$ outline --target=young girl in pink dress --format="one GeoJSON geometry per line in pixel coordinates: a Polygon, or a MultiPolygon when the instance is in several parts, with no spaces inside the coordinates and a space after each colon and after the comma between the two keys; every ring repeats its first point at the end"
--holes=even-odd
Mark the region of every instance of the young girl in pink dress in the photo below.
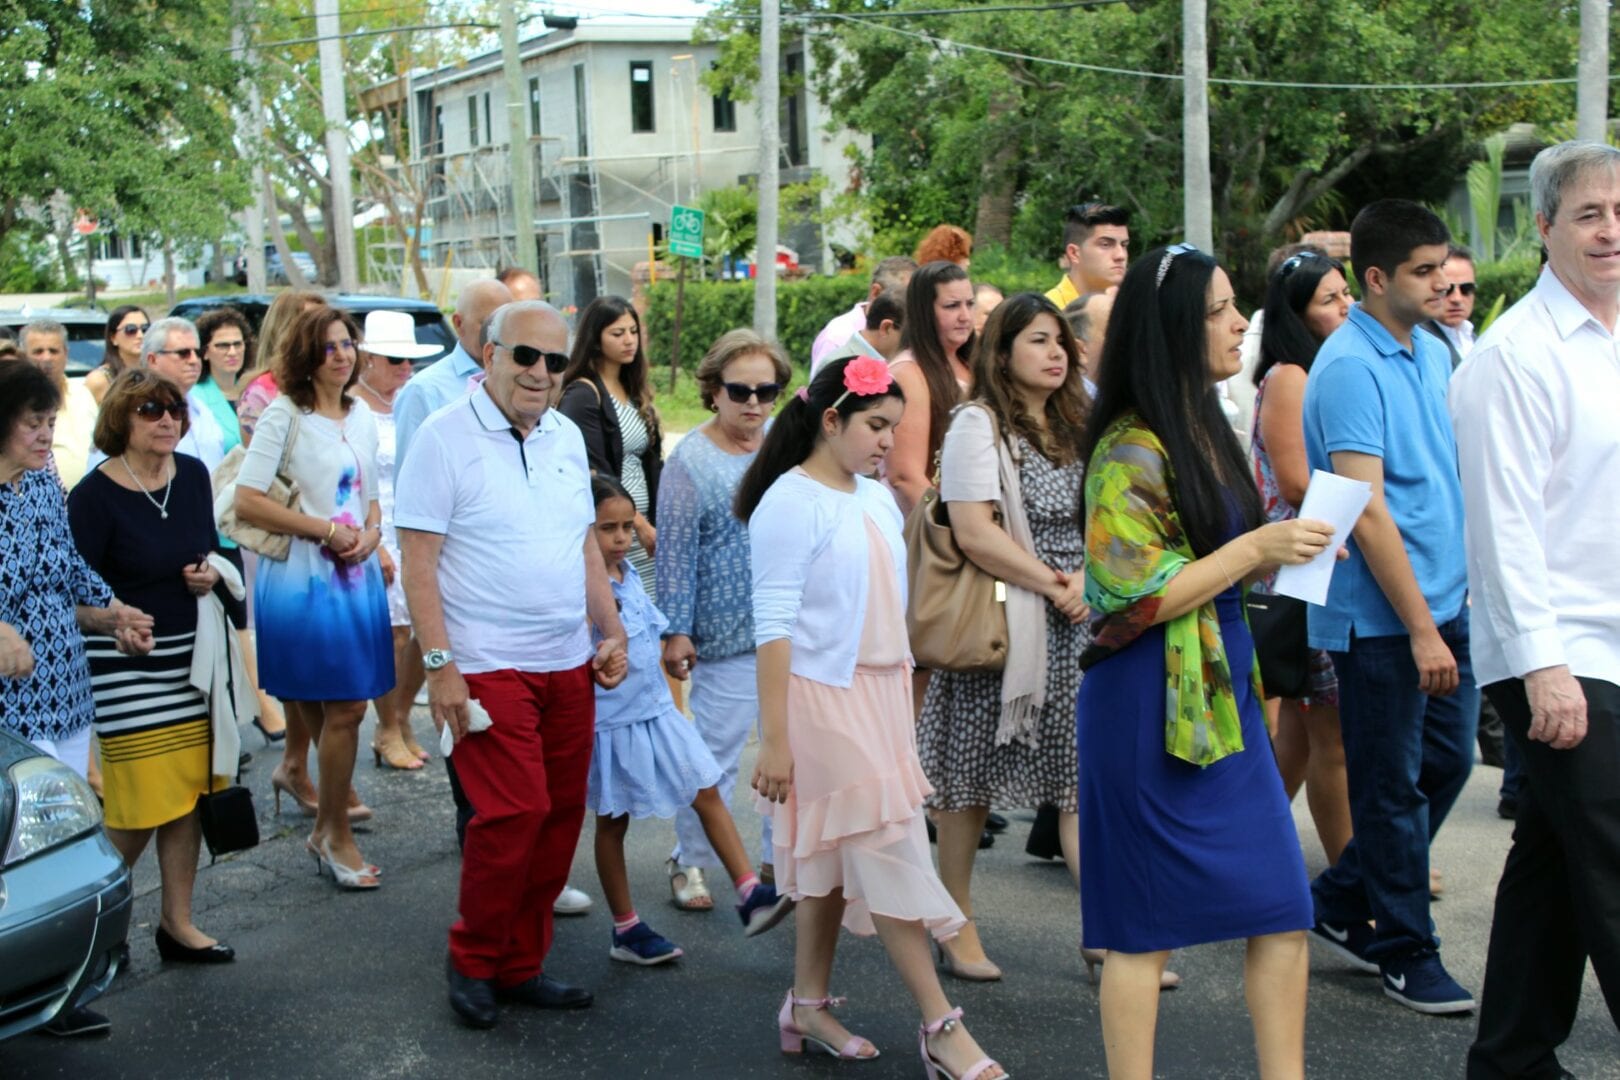
{"type": "Polygon", "coordinates": [[[884,362],[859,357],[827,364],[786,406],[738,489],[736,513],[749,524],[762,741],[752,785],[773,825],[777,889],[797,902],[795,977],[778,1017],[783,1052],[816,1049],[841,1058],[870,1059],[879,1053],[870,1042],[849,1032],[831,1014],[828,987],[840,923],[857,935],[877,934],[922,1012],[918,1049],[933,1080],[999,1080],[1008,1074],[981,1051],[942,992],[933,963],[928,935],[943,940],[955,935],[966,920],[934,872],[921,805],[931,790],[916,756],[904,596],[905,558],[900,515],[888,490],[867,478],[887,455],[905,403],[884,362]]]}

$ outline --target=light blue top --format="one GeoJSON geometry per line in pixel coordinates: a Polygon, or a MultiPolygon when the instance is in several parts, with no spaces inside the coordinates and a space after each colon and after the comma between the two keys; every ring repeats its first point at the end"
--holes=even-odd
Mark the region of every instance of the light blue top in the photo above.
{"type": "Polygon", "coordinates": [[[468,379],[481,367],[458,343],[451,352],[409,379],[397,394],[392,408],[395,428],[395,474],[405,461],[409,445],[417,430],[426,418],[444,406],[468,395],[468,379]]]}
{"type": "Polygon", "coordinates": [[[625,580],[610,582],[628,642],[629,671],[623,682],[611,690],[596,686],[596,727],[598,731],[649,720],[671,711],[680,719],[662,670],[660,636],[669,624],[646,592],[639,575],[629,561],[621,562],[625,580]]]}
{"type": "Polygon", "coordinates": [[[201,379],[194,387],[197,396],[218,421],[223,433],[223,451],[227,454],[242,442],[240,424],[235,408],[214,380],[209,376],[201,379]]]}
{"type": "MultiPolygon", "coordinates": [[[[1463,533],[1463,505],[1456,446],[1446,400],[1451,369],[1448,348],[1435,336],[1414,329],[1411,338],[1415,353],[1399,344],[1381,323],[1359,306],[1323,344],[1309,373],[1304,402],[1304,423],[1309,465],[1330,472],[1333,451],[1358,452],[1383,459],[1385,501],[1402,537],[1414,574],[1437,625],[1453,619],[1462,611],[1467,583],[1463,533]]],[[[1335,569],[1326,605],[1309,607],[1309,642],[1312,647],[1341,651],[1348,649],[1350,637],[1404,635],[1408,632],[1379,586],[1353,538],[1346,538],[1350,558],[1335,569]]]]}
{"type": "Polygon", "coordinates": [[[754,651],[751,562],[747,528],[731,510],[742,477],[756,455],[726,453],[699,429],[683,438],[663,466],[657,501],[659,519],[656,558],[657,605],[668,618],[664,635],[689,635],[700,659],[717,660],[754,651]]]}

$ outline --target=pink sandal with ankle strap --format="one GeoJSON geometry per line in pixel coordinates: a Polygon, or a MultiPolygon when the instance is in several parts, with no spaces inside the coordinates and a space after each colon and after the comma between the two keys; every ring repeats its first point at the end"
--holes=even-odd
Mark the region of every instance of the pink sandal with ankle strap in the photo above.
{"type": "MultiPolygon", "coordinates": [[[[953,1030],[963,1016],[962,1008],[955,1008],[937,1021],[919,1026],[919,1049],[930,1080],[977,1080],[990,1069],[999,1067],[999,1063],[987,1056],[979,1060],[959,1075],[952,1074],[928,1049],[927,1042],[929,1036],[953,1030]]],[[[1005,1073],[997,1080],[1010,1080],[1010,1074],[1005,1073]]]]}
{"type": "Polygon", "coordinates": [[[872,1055],[864,1055],[859,1052],[863,1044],[870,1041],[853,1034],[841,1049],[835,1049],[832,1045],[801,1029],[794,1023],[792,1012],[794,1006],[824,1010],[844,1004],[847,999],[842,997],[802,998],[796,997],[790,988],[778,1016],[782,1053],[802,1053],[807,1045],[842,1060],[869,1061],[881,1056],[874,1045],[872,1055]]]}

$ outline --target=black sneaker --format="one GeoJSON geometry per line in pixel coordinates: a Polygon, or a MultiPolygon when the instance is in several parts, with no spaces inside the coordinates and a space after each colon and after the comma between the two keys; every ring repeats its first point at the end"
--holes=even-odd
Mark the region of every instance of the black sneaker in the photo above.
{"type": "Polygon", "coordinates": [[[1475,999],[1446,972],[1435,950],[1426,949],[1386,962],[1381,969],[1384,992],[1388,997],[1420,1013],[1434,1015],[1470,1012],[1476,1008],[1475,999]]]}
{"type": "Polygon", "coordinates": [[[1359,971],[1370,974],[1379,974],[1380,966],[1367,955],[1375,940],[1375,932],[1365,921],[1341,925],[1318,920],[1310,931],[1313,938],[1330,952],[1359,971]]]}
{"type": "Polygon", "coordinates": [[[1516,798],[1504,796],[1499,799],[1497,810],[1498,817],[1507,820],[1516,820],[1518,809],[1518,802],[1516,798]]]}
{"type": "Polygon", "coordinates": [[[87,1008],[82,1007],[62,1013],[39,1030],[46,1034],[58,1037],[69,1038],[105,1034],[110,1031],[110,1021],[106,1016],[87,1008]]]}

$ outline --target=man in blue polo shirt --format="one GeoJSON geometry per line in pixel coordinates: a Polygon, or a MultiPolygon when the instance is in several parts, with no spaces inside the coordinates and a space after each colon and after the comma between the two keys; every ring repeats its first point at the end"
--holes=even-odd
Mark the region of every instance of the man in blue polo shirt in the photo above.
{"type": "Polygon", "coordinates": [[[1446,398],[1451,368],[1445,344],[1416,327],[1441,313],[1446,292],[1447,228],[1432,212],[1405,200],[1380,200],[1362,209],[1351,226],[1351,256],[1363,298],[1346,323],[1325,341],[1310,371],[1304,402],[1305,437],[1310,466],[1367,482],[1374,493],[1349,542],[1349,559],[1336,569],[1326,604],[1309,608],[1309,644],[1330,651],[1340,684],[1340,711],[1355,837],[1338,862],[1313,882],[1317,940],[1364,971],[1380,973],[1386,995],[1422,1013],[1469,1012],[1476,1003],[1442,966],[1430,916],[1429,845],[1468,779],[1479,702],[1470,664],[1461,485],[1446,398]]]}

